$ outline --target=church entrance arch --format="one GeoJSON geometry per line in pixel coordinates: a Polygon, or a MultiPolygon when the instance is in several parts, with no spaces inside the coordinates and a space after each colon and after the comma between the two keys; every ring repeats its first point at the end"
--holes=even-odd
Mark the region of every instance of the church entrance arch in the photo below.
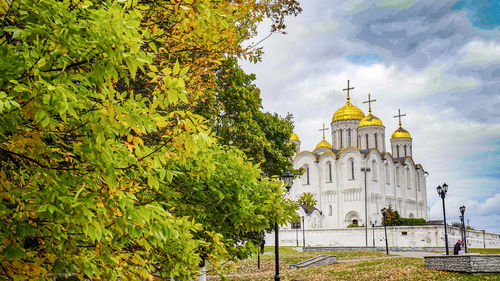
{"type": "Polygon", "coordinates": [[[349,211],[351,212],[348,212],[345,218],[345,221],[346,225],[351,225],[351,224],[355,225],[359,225],[360,220],[360,216],[357,212],[353,211],[349,211]]]}

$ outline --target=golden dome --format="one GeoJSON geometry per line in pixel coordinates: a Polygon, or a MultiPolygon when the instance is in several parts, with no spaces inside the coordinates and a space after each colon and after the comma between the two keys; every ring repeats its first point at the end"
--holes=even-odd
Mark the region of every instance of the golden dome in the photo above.
{"type": "Polygon", "coordinates": [[[401,126],[392,134],[391,139],[402,138],[406,138],[411,139],[411,135],[410,134],[407,130],[403,129],[401,126]]]}
{"type": "Polygon", "coordinates": [[[377,117],[371,114],[371,111],[367,116],[360,121],[358,127],[371,126],[383,126],[383,124],[381,120],[377,117]]]}
{"type": "Polygon", "coordinates": [[[298,136],[293,132],[292,133],[292,134],[290,138],[290,140],[295,141],[300,141],[298,136]]]}
{"type": "Polygon", "coordinates": [[[331,144],[326,141],[324,135],[323,138],[321,142],[319,143],[318,144],[315,149],[316,150],[320,148],[325,148],[330,149],[332,148],[331,144]]]}
{"type": "Polygon", "coordinates": [[[362,120],[365,116],[365,115],[362,110],[350,103],[349,98],[346,103],[340,108],[335,112],[332,118],[332,122],[334,122],[344,120],[362,120]]]}

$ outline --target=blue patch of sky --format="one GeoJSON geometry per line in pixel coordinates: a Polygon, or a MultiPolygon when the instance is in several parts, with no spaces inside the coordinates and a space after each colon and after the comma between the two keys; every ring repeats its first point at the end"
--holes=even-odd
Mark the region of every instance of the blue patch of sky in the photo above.
{"type": "Polygon", "coordinates": [[[495,147],[495,148],[489,151],[485,151],[476,153],[462,157],[459,162],[455,164],[452,168],[457,170],[464,169],[468,170],[470,174],[476,176],[489,178],[500,179],[500,139],[492,143],[495,147]]]}
{"type": "Polygon", "coordinates": [[[490,30],[497,28],[500,24],[500,0],[460,0],[451,8],[454,10],[467,10],[467,16],[472,25],[477,28],[490,30]]]}
{"type": "Polygon", "coordinates": [[[349,54],[344,56],[345,58],[354,63],[360,65],[368,66],[379,63],[383,60],[381,58],[379,55],[372,53],[362,53],[358,54],[349,54]]]}

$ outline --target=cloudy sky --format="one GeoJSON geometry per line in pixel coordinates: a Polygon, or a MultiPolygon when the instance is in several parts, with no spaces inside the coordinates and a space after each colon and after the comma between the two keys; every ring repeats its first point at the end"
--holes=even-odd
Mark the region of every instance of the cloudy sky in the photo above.
{"type": "MultiPolygon", "coordinates": [[[[450,186],[446,200],[448,221],[458,220],[458,207],[463,204],[467,207],[466,216],[474,228],[500,233],[500,0],[375,0],[371,1],[353,0],[302,0],[303,13],[288,21],[287,35],[274,35],[263,42],[265,54],[261,63],[254,64],[242,63],[247,72],[257,74],[256,83],[262,92],[264,110],[282,114],[293,113],[295,122],[295,131],[302,141],[302,149],[312,150],[321,139],[320,129],[324,122],[328,127],[335,111],[346,102],[344,89],[348,78],[355,88],[350,101],[367,113],[367,105],[362,103],[369,93],[378,101],[373,104],[373,113],[383,121],[389,137],[397,127],[397,119],[393,118],[399,107],[405,115],[402,126],[413,136],[413,155],[416,163],[421,163],[429,175],[427,179],[427,193],[431,219],[442,219],[442,209],[435,187],[445,182],[450,186]]],[[[266,36],[264,27],[260,36],[266,36]]]]}

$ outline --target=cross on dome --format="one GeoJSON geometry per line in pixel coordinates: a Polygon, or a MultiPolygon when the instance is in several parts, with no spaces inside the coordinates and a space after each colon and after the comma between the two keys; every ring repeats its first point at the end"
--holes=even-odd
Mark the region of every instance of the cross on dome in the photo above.
{"type": "Polygon", "coordinates": [[[347,87],[348,88],[343,89],[343,91],[347,91],[347,98],[348,102],[350,100],[349,91],[354,89],[354,87],[350,87],[350,80],[348,80],[347,87]]]}
{"type": "Polygon", "coordinates": [[[401,117],[406,116],[406,114],[401,114],[400,109],[398,109],[398,115],[397,115],[392,118],[399,118],[399,127],[403,126],[402,125],[401,121],[401,117]]]}
{"type": "Polygon", "coordinates": [[[371,96],[372,95],[368,94],[368,99],[367,101],[363,101],[363,103],[368,103],[369,105],[369,113],[373,112],[372,111],[371,108],[371,103],[376,101],[376,99],[372,100],[371,101],[371,96]]]}
{"type": "Polygon", "coordinates": [[[319,129],[319,131],[322,131],[323,135],[323,139],[325,139],[325,131],[330,129],[325,127],[325,123],[323,123],[323,125],[322,129],[319,129]]]}

